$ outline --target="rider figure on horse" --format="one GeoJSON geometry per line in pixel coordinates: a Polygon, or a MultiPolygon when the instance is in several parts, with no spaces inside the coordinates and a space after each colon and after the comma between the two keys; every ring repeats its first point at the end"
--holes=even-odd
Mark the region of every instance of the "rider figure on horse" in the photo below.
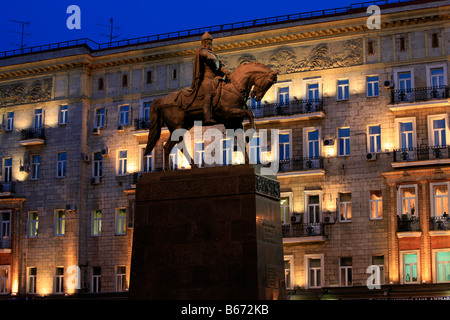
{"type": "Polygon", "coordinates": [[[205,32],[201,39],[202,46],[195,51],[193,81],[191,90],[195,92],[194,96],[195,96],[199,99],[203,99],[202,105],[205,125],[216,124],[215,120],[212,118],[213,98],[215,94],[218,80],[229,75],[229,73],[222,62],[213,51],[211,35],[207,32],[205,32]]]}

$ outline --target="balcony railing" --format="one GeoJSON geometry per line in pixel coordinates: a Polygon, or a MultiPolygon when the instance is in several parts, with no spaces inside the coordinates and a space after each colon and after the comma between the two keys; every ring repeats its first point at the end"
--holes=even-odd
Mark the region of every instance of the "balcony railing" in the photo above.
{"type": "Polygon", "coordinates": [[[9,237],[5,237],[1,239],[0,240],[0,249],[11,249],[11,239],[9,237]]]}
{"type": "Polygon", "coordinates": [[[282,225],[282,234],[283,238],[309,237],[314,236],[324,236],[324,224],[320,223],[292,223],[294,224],[282,225]]]}
{"type": "Polygon", "coordinates": [[[15,183],[13,182],[0,182],[0,194],[5,193],[14,193],[15,191],[15,183]]]}
{"type": "Polygon", "coordinates": [[[135,130],[148,130],[150,127],[150,119],[148,118],[139,118],[134,120],[135,124],[135,130]]]}
{"type": "Polygon", "coordinates": [[[323,100],[319,99],[313,100],[295,100],[288,103],[272,103],[270,104],[266,103],[259,106],[250,108],[253,112],[256,118],[272,117],[281,116],[288,116],[297,115],[308,114],[316,112],[323,111],[323,100]]]}
{"type": "Polygon", "coordinates": [[[23,129],[20,131],[21,135],[21,140],[38,139],[46,140],[45,139],[45,135],[44,128],[34,129],[36,128],[32,128],[28,129],[23,129]]]}
{"type": "Polygon", "coordinates": [[[430,230],[450,230],[450,218],[447,216],[436,216],[430,218],[430,230]]]}
{"type": "Polygon", "coordinates": [[[392,90],[391,95],[391,104],[407,103],[420,102],[449,98],[449,86],[435,86],[433,87],[427,87],[407,89],[402,89],[392,90]]]}
{"type": "Polygon", "coordinates": [[[420,222],[418,217],[411,216],[409,215],[404,214],[400,217],[398,217],[398,232],[419,231],[420,231],[420,222]]]}
{"type": "Polygon", "coordinates": [[[429,160],[450,159],[450,146],[427,146],[423,147],[420,147],[404,149],[398,149],[394,150],[394,155],[393,161],[396,162],[421,161],[429,160]]]}
{"type": "Polygon", "coordinates": [[[306,171],[310,170],[323,169],[323,157],[306,157],[304,158],[293,158],[281,160],[279,162],[279,173],[297,171],[306,171]]]}

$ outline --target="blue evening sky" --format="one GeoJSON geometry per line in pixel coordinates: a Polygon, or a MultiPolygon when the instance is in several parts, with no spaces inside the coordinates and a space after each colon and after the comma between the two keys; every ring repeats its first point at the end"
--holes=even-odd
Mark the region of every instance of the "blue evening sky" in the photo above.
{"type": "Polygon", "coordinates": [[[9,1],[3,0],[0,12],[0,51],[4,51],[19,48],[21,40],[21,25],[10,20],[30,22],[30,25],[25,27],[25,33],[30,34],[24,36],[24,45],[28,47],[84,38],[88,38],[98,43],[104,43],[109,42],[109,20],[113,18],[114,26],[121,29],[114,29],[115,40],[141,37],[163,33],[257,19],[317,10],[345,7],[351,4],[361,2],[357,0],[317,0],[313,1],[289,0],[273,0],[247,1],[243,0],[209,1],[149,0],[145,1],[139,0],[130,1],[102,0],[31,0],[9,1]],[[69,30],[65,24],[70,15],[65,12],[70,5],[77,5],[81,11],[81,30],[69,30]]]}

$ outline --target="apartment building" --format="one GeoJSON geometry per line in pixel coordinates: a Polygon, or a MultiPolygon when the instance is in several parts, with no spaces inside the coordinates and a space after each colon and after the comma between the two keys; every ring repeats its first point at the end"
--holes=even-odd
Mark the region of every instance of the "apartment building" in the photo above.
{"type": "MultiPolygon", "coordinates": [[[[387,298],[442,295],[450,280],[450,233],[447,220],[450,181],[448,59],[450,48],[449,1],[385,1],[221,26],[102,45],[86,40],[0,53],[1,178],[0,199],[1,238],[0,255],[0,293],[3,298],[13,295],[37,297],[79,294],[126,295],[129,283],[133,228],[135,186],[140,174],[163,169],[162,148],[168,137],[166,129],[151,155],[144,156],[152,100],[191,85],[194,49],[200,46],[200,37],[206,29],[214,37],[214,49],[231,71],[244,62],[260,62],[279,72],[278,80],[261,102],[249,100],[248,105],[255,113],[257,129],[279,130],[278,160],[265,151],[257,134],[250,143],[250,158],[256,163],[267,159],[280,163],[277,176],[281,186],[280,211],[282,223],[287,288],[291,299],[315,299],[368,297],[387,298]],[[380,28],[369,28],[367,7],[374,4],[380,7],[380,28]],[[370,270],[376,270],[377,281],[369,282],[370,270]]],[[[233,147],[225,135],[221,145],[221,159],[225,165],[233,165],[233,147]]],[[[171,155],[171,169],[190,169],[183,155],[175,149],[171,155]]],[[[192,141],[191,152],[200,163],[208,141],[192,141]]]]}

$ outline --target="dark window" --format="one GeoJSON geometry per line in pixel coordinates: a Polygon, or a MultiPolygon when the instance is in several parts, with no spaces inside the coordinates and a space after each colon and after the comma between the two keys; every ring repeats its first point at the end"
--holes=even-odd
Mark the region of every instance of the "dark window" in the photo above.
{"type": "Polygon", "coordinates": [[[125,73],[122,77],[122,87],[127,87],[128,85],[128,75],[126,74],[125,73]]]}
{"type": "Polygon", "coordinates": [[[374,53],[374,42],[372,41],[368,41],[368,48],[367,46],[368,53],[369,55],[373,55],[374,53]]]}
{"type": "Polygon", "coordinates": [[[98,90],[103,90],[104,88],[104,80],[103,78],[99,78],[98,81],[98,90]]]}
{"type": "Polygon", "coordinates": [[[403,37],[402,37],[399,39],[400,51],[406,51],[406,39],[403,37]]]}
{"type": "Polygon", "coordinates": [[[147,71],[147,84],[151,84],[152,82],[152,71],[147,71]]]}
{"type": "Polygon", "coordinates": [[[437,33],[433,33],[432,36],[432,47],[435,48],[439,47],[439,40],[438,35],[437,33]]]}

